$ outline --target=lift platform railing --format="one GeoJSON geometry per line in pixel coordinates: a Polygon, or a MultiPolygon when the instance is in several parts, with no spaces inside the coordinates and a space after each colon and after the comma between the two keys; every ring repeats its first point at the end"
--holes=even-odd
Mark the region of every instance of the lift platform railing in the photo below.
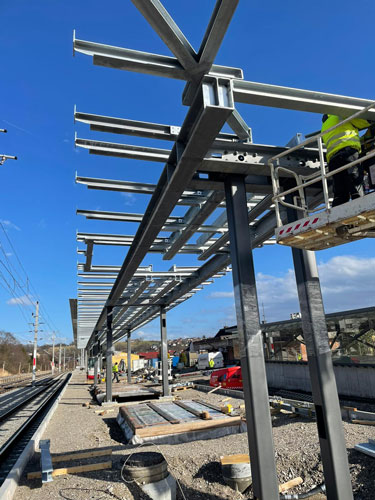
{"type": "Polygon", "coordinates": [[[275,211],[277,227],[281,227],[283,224],[280,214],[280,208],[279,204],[303,212],[303,217],[307,217],[311,213],[322,210],[330,210],[331,206],[329,198],[328,179],[340,172],[355,166],[375,156],[375,149],[370,151],[364,156],[356,160],[338,168],[330,172],[326,172],[326,166],[323,147],[322,136],[355,119],[375,106],[375,101],[369,105],[343,120],[334,126],[309,138],[297,145],[288,149],[269,159],[268,164],[270,168],[273,191],[273,200],[275,204],[275,211]],[[295,151],[317,141],[319,154],[320,170],[310,175],[300,175],[287,168],[280,166],[280,159],[295,151]],[[305,188],[318,182],[321,182],[324,196],[324,204],[312,209],[308,208],[304,191],[305,188]],[[297,185],[284,191],[281,188],[279,180],[279,171],[289,172],[295,179],[297,185]],[[285,201],[285,196],[298,192],[293,197],[294,203],[289,203],[285,201]]]}

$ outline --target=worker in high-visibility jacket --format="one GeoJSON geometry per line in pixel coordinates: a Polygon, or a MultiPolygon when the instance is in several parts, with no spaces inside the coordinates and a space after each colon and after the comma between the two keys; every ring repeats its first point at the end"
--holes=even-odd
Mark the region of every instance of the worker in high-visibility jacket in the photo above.
{"type": "Polygon", "coordinates": [[[209,361],[209,368],[212,369],[214,368],[215,364],[214,360],[211,358],[209,361]]]}
{"type": "Polygon", "coordinates": [[[112,381],[114,381],[116,378],[116,382],[119,383],[119,379],[118,370],[119,372],[118,364],[116,361],[115,363],[112,367],[112,371],[113,375],[112,381]]]}
{"type": "MultiPolygon", "coordinates": [[[[369,127],[370,123],[363,119],[353,119],[351,121],[339,126],[334,130],[323,135],[323,140],[326,146],[326,154],[328,163],[329,173],[340,167],[345,165],[358,159],[361,152],[361,144],[359,134],[359,130],[365,129],[369,127]]],[[[333,206],[336,206],[364,195],[363,180],[363,170],[362,165],[358,164],[353,167],[342,171],[333,176],[333,193],[334,195],[333,206]]],[[[334,115],[330,115],[324,114],[322,120],[322,132],[338,124],[344,118],[334,115]]]]}

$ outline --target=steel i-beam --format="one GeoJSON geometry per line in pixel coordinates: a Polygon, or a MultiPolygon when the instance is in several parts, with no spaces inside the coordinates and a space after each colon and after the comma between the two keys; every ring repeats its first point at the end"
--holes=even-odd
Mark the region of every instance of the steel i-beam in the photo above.
{"type": "Polygon", "coordinates": [[[106,356],[106,402],[112,402],[112,359],[113,349],[112,332],[112,328],[113,310],[112,306],[106,307],[107,321],[106,356]]]}
{"type": "Polygon", "coordinates": [[[131,332],[132,331],[128,330],[127,337],[127,381],[130,385],[131,383],[131,332]]]}
{"type": "Polygon", "coordinates": [[[162,384],[163,396],[169,396],[169,391],[168,370],[169,366],[168,365],[168,347],[167,338],[166,317],[166,313],[165,308],[161,307],[160,310],[160,320],[161,342],[161,352],[162,374],[162,384]]]}
{"type": "Polygon", "coordinates": [[[241,365],[245,400],[246,416],[253,483],[254,498],[261,500],[279,500],[271,421],[264,357],[262,332],[260,326],[254,268],[252,254],[252,244],[249,228],[245,181],[242,176],[230,176],[225,179],[225,186],[228,226],[230,238],[230,247],[236,311],[238,331],[240,342],[241,365]]]}

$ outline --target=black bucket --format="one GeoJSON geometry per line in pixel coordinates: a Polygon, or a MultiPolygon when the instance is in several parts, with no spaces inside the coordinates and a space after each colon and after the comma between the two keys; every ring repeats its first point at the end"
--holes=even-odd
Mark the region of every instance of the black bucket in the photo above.
{"type": "Polygon", "coordinates": [[[169,474],[166,461],[161,453],[153,452],[138,452],[127,456],[125,456],[125,464],[123,468],[124,477],[129,481],[132,480],[139,484],[147,484],[160,481],[166,478],[169,474]]]}

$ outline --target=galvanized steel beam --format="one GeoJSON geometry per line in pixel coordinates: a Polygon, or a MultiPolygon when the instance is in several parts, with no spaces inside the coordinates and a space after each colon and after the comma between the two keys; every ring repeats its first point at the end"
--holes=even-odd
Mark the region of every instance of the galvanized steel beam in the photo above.
{"type": "MultiPolygon", "coordinates": [[[[334,114],[345,118],[371,104],[371,100],[300,89],[241,80],[233,80],[233,87],[234,101],[244,103],[279,108],[325,114],[334,114]]],[[[363,114],[363,118],[373,120],[375,119],[375,108],[363,114]]]]}
{"type": "Polygon", "coordinates": [[[252,474],[254,498],[264,500],[279,500],[278,483],[275,461],[265,364],[263,349],[263,339],[260,325],[257,299],[255,275],[252,256],[252,243],[248,226],[248,217],[245,184],[244,179],[238,176],[227,177],[225,184],[226,192],[227,213],[230,241],[233,283],[234,287],[237,322],[240,344],[240,352],[245,401],[246,417],[252,474]]]}

